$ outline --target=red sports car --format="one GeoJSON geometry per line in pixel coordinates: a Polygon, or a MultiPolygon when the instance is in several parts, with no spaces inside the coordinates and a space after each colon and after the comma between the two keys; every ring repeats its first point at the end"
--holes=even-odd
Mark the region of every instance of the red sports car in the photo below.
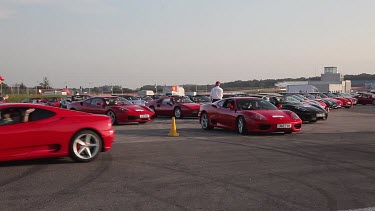
{"type": "Polygon", "coordinates": [[[0,124],[0,161],[20,160],[53,157],[65,157],[69,156],[79,162],[86,162],[94,160],[100,152],[106,151],[111,149],[115,134],[109,116],[88,114],[43,105],[27,103],[12,103],[0,105],[0,111],[1,115],[0,124]],[[29,114],[26,111],[31,108],[34,111],[29,114]]]}
{"type": "Polygon", "coordinates": [[[67,105],[67,109],[71,110],[75,110],[85,112],[99,114],[104,114],[110,116],[113,124],[130,123],[132,122],[137,123],[145,123],[150,121],[154,119],[155,113],[150,109],[146,106],[136,105],[125,99],[120,97],[93,97],[83,101],[79,101],[73,102],[67,105]]]}
{"type": "Polygon", "coordinates": [[[287,110],[279,110],[272,104],[260,98],[246,97],[234,97],[221,100],[214,103],[202,105],[199,114],[201,127],[206,130],[216,127],[225,128],[236,130],[241,134],[246,134],[249,132],[263,132],[267,133],[274,132],[280,132],[289,133],[301,131],[302,121],[294,112],[287,110]]]}
{"type": "Polygon", "coordinates": [[[56,107],[60,107],[60,104],[61,98],[53,97],[49,97],[45,99],[47,100],[46,105],[56,107]]]}
{"type": "Polygon", "coordinates": [[[371,93],[363,93],[355,97],[358,101],[358,104],[366,105],[367,104],[374,104],[375,106],[375,94],[371,93]]]}
{"type": "Polygon", "coordinates": [[[155,111],[156,115],[171,116],[173,116],[177,118],[182,118],[186,116],[190,116],[197,117],[198,115],[199,109],[201,105],[197,103],[194,103],[189,97],[185,96],[167,96],[169,97],[164,97],[148,103],[149,108],[155,111]]]}

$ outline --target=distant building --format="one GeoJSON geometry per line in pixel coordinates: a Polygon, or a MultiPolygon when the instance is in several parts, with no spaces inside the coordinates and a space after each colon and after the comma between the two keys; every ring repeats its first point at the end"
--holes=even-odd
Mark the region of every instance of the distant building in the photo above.
{"type": "Polygon", "coordinates": [[[324,72],[325,73],[321,74],[321,81],[328,82],[333,83],[331,82],[341,83],[343,80],[343,75],[338,72],[337,67],[324,67],[324,72]]]}
{"type": "Polygon", "coordinates": [[[351,92],[351,81],[349,80],[343,80],[343,75],[338,71],[337,67],[324,67],[324,72],[321,76],[321,81],[309,81],[308,84],[313,85],[318,88],[320,92],[344,92],[346,93],[351,92]]]}
{"type": "Polygon", "coordinates": [[[181,86],[167,86],[163,87],[163,94],[166,95],[176,95],[183,96],[185,95],[185,91],[183,87],[181,86]]]}
{"type": "Polygon", "coordinates": [[[347,92],[345,93],[351,92],[352,88],[352,84],[350,80],[343,80],[343,75],[339,73],[338,69],[339,68],[330,66],[331,67],[324,67],[324,72],[321,76],[321,80],[319,81],[285,81],[276,83],[275,86],[280,87],[278,88],[295,87],[309,87],[307,86],[302,86],[305,85],[311,85],[315,87],[321,92],[347,92]]]}

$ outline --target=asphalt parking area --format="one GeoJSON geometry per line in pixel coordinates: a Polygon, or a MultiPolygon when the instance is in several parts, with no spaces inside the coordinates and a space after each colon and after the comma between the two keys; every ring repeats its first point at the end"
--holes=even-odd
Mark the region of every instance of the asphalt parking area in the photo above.
{"type": "Polygon", "coordinates": [[[0,164],[0,202],[3,210],[170,210],[343,210],[375,207],[375,106],[359,106],[349,109],[341,109],[330,112],[328,120],[310,124],[304,124],[302,132],[289,135],[278,134],[241,136],[234,132],[220,129],[205,131],[201,129],[197,119],[177,119],[178,137],[168,137],[171,123],[171,118],[157,118],[153,123],[142,125],[127,125],[115,126],[117,135],[115,144],[110,152],[102,153],[96,161],[84,164],[77,164],[68,159],[60,159],[14,162],[0,164]]]}

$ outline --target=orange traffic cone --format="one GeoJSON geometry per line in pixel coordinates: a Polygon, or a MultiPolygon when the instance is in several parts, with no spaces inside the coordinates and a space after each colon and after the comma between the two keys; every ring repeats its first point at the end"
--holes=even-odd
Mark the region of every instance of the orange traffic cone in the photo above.
{"type": "Polygon", "coordinates": [[[171,129],[169,134],[167,135],[170,136],[174,137],[179,136],[179,133],[177,133],[176,126],[176,124],[175,117],[172,117],[171,129]]]}

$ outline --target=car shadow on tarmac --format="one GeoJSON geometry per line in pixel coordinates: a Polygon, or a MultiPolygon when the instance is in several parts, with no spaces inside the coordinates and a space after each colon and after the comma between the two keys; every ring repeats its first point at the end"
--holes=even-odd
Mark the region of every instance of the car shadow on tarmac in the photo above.
{"type": "Polygon", "coordinates": [[[70,158],[44,158],[44,159],[26,160],[15,161],[11,161],[1,162],[0,165],[0,169],[1,167],[20,166],[36,165],[61,164],[70,164],[75,163],[74,161],[69,159],[70,158]]]}

